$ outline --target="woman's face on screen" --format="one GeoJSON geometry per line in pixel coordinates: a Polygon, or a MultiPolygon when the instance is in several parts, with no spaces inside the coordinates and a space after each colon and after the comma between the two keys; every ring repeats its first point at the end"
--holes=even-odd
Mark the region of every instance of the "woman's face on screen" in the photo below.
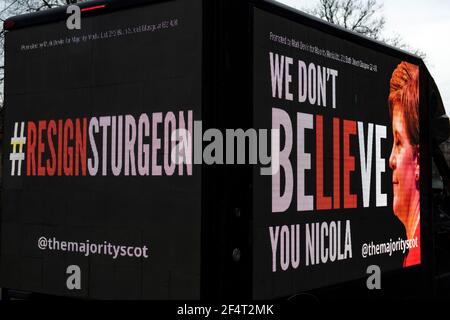
{"type": "Polygon", "coordinates": [[[413,196],[417,189],[416,173],[418,175],[419,171],[418,160],[418,154],[415,147],[411,145],[410,141],[407,134],[405,123],[401,106],[394,105],[392,117],[393,140],[393,144],[389,162],[390,167],[392,170],[393,196],[394,194],[393,207],[394,213],[402,220],[399,215],[407,215],[410,209],[410,205],[413,196]]]}

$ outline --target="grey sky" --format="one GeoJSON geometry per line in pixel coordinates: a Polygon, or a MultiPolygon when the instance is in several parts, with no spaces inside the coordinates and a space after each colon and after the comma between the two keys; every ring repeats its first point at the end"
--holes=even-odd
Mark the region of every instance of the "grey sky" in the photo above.
{"type": "MultiPolygon", "coordinates": [[[[450,42],[448,33],[450,32],[450,1],[446,0],[379,0],[379,4],[383,4],[383,12],[386,19],[385,34],[388,36],[398,34],[405,43],[426,53],[426,64],[437,84],[441,93],[448,116],[450,113],[450,42]]],[[[309,8],[318,2],[318,0],[277,0],[280,2],[294,7],[298,9],[309,8]]]]}

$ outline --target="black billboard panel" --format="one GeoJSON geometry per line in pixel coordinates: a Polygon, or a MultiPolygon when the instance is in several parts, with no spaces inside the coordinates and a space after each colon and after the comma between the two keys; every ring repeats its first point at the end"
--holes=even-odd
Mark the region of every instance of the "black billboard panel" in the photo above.
{"type": "Polygon", "coordinates": [[[6,95],[1,230],[1,253],[0,274],[2,287],[43,293],[94,298],[118,298],[191,299],[200,297],[201,177],[201,167],[179,162],[171,155],[178,149],[187,157],[192,157],[192,142],[180,133],[190,134],[193,129],[193,120],[201,117],[202,29],[202,1],[173,1],[82,17],[80,30],[67,30],[65,20],[11,31],[6,34],[6,95]],[[70,277],[79,273],[80,278],[70,277]]]}

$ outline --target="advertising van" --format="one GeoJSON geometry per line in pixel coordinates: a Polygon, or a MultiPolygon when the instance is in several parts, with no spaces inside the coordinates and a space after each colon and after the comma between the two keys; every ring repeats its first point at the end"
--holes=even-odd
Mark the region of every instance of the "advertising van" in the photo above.
{"type": "Polygon", "coordinates": [[[431,199],[431,178],[432,115],[442,109],[438,91],[421,58],[340,28],[271,1],[214,0],[130,1],[101,0],[79,3],[79,26],[68,6],[15,17],[5,20],[5,91],[0,249],[0,285],[5,291],[93,299],[283,299],[308,292],[315,295],[342,294],[365,287],[370,270],[381,270],[386,290],[394,295],[427,294],[432,291],[433,253],[431,199]]]}

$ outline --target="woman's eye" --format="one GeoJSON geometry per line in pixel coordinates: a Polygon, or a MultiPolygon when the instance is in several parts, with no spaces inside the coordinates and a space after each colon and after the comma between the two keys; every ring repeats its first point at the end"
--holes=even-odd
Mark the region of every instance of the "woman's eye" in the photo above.
{"type": "Polygon", "coordinates": [[[401,140],[398,134],[396,133],[394,136],[394,143],[396,147],[402,146],[401,145],[401,140]]]}

